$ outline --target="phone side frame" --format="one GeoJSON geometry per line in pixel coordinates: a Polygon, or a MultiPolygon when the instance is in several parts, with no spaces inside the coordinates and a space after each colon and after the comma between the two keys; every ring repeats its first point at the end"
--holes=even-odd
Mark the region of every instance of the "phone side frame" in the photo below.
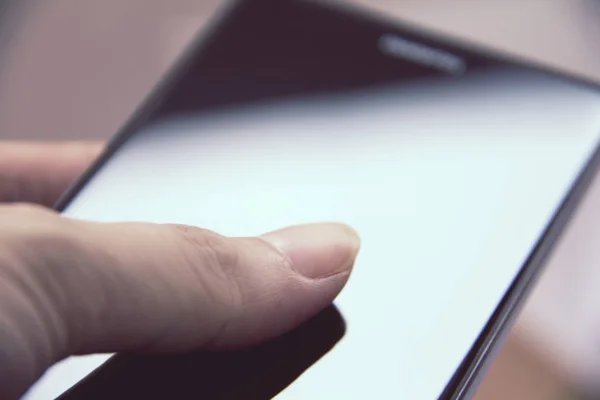
{"type": "MultiPolygon", "coordinates": [[[[441,395],[441,399],[465,399],[473,397],[495,355],[501,348],[527,298],[544,269],[547,260],[600,168],[600,143],[574,182],[503,297],[441,395]]],[[[227,20],[238,10],[238,6],[252,0],[228,0],[209,25],[194,38],[167,72],[162,76],[125,123],[111,138],[104,150],[96,160],[67,190],[55,204],[54,209],[59,212],[63,211],[119,148],[150,118],[189,68],[194,56],[203,50],[221,30],[227,20]]],[[[392,31],[404,33],[435,43],[444,48],[455,48],[474,53],[487,58],[551,75],[556,78],[600,91],[600,85],[588,79],[490,49],[419,27],[406,21],[390,18],[360,7],[328,1],[317,6],[343,13],[352,18],[373,23],[392,31]]],[[[105,367],[118,367],[123,356],[115,355],[59,397],[65,396],[74,388],[100,373],[107,373],[105,367]]],[[[291,0],[292,2],[315,3],[315,0],[291,0]]]]}
{"type": "Polygon", "coordinates": [[[487,370],[491,365],[519,315],[531,291],[535,288],[535,284],[540,277],[552,252],[571,221],[586,193],[600,170],[600,145],[596,145],[592,156],[588,161],[557,210],[515,278],[474,344],[439,398],[446,399],[469,399],[473,397],[487,370]]]}

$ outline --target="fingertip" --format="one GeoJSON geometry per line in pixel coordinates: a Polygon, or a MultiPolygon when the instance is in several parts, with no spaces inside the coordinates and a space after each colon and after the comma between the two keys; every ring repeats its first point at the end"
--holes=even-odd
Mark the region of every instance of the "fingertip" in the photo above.
{"type": "Polygon", "coordinates": [[[322,279],[334,275],[351,272],[360,248],[360,238],[356,231],[348,225],[336,223],[320,223],[294,226],[265,234],[261,238],[273,246],[285,257],[289,260],[291,268],[305,277],[312,279],[322,279]]]}
{"type": "Polygon", "coordinates": [[[356,231],[347,225],[335,223],[320,223],[289,227],[262,235],[260,239],[263,245],[255,246],[255,238],[248,242],[251,255],[243,258],[248,267],[240,270],[250,273],[239,281],[245,283],[242,287],[245,301],[241,309],[234,313],[226,329],[220,332],[219,337],[211,343],[211,347],[232,349],[265,341],[294,329],[332,304],[347,283],[360,248],[360,239],[356,231]],[[274,251],[278,256],[272,257],[274,251]]]}

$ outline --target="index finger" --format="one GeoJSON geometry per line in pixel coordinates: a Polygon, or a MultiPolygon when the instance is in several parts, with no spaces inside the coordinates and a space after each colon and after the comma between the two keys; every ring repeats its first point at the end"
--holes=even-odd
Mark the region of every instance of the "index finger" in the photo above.
{"type": "Polygon", "coordinates": [[[0,202],[28,202],[51,206],[68,187],[90,164],[99,155],[104,145],[100,142],[34,142],[0,141],[0,202]]]}

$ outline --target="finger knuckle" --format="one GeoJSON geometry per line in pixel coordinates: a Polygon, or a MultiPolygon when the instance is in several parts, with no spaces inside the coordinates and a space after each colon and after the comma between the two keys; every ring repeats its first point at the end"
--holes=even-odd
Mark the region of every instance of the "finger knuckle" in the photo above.
{"type": "Polygon", "coordinates": [[[191,271],[193,275],[202,286],[203,291],[208,294],[213,301],[229,308],[234,308],[241,303],[242,292],[240,288],[239,276],[240,260],[239,252],[231,240],[208,230],[184,225],[173,225],[173,229],[182,240],[182,251],[186,260],[185,264],[191,271]]]}
{"type": "Polygon", "coordinates": [[[179,234],[184,240],[194,251],[199,256],[200,260],[212,265],[221,267],[218,269],[226,272],[235,267],[238,262],[238,254],[235,248],[228,239],[214,232],[194,227],[183,225],[174,225],[175,229],[179,232],[179,234]]]}

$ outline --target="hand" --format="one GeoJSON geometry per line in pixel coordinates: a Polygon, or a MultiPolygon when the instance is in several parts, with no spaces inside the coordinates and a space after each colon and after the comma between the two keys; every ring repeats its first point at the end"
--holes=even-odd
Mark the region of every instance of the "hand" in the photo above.
{"type": "MultiPolygon", "coordinates": [[[[344,225],[322,224],[289,228],[256,238],[226,238],[202,229],[188,226],[129,223],[103,224],[71,220],[41,206],[13,204],[0,206],[0,398],[17,398],[52,364],[70,355],[104,352],[178,352],[200,348],[227,349],[252,345],[289,331],[330,304],[346,283],[359,248],[359,240],[354,231],[344,225]]],[[[100,144],[0,144],[0,201],[29,202],[50,205],[100,151],[100,144]]]]}

